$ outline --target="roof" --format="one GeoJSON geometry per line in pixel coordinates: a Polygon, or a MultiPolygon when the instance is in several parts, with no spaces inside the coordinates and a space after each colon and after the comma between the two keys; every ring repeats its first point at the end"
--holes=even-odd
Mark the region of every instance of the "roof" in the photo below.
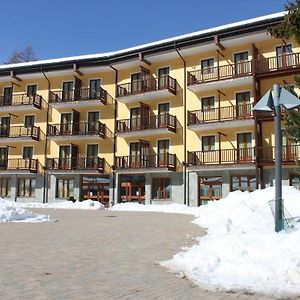
{"type": "MultiPolygon", "coordinates": [[[[108,65],[114,60],[118,60],[118,61],[130,58],[130,55],[136,55],[141,52],[157,52],[174,48],[174,45],[182,47],[191,44],[195,44],[215,35],[224,34],[231,32],[236,32],[237,29],[242,29],[250,31],[258,30],[258,28],[265,29],[273,23],[277,23],[284,18],[285,12],[281,12],[272,14],[240,21],[199,31],[153,42],[124,49],[117,51],[86,55],[74,56],[52,59],[40,60],[29,62],[0,65],[0,75],[5,75],[2,73],[9,71],[31,69],[36,71],[38,66],[39,70],[41,67],[46,68],[52,66],[58,66],[62,67],[67,64],[81,63],[100,63],[108,65]]],[[[242,31],[237,33],[242,34],[242,31]]]]}

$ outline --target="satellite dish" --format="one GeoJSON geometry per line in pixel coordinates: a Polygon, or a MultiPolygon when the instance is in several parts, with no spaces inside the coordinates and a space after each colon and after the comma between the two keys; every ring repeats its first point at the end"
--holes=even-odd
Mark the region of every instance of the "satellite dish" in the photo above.
{"type": "Polygon", "coordinates": [[[273,96],[272,95],[271,90],[269,90],[256,104],[253,108],[252,110],[255,111],[260,111],[273,112],[274,108],[273,96]]]}

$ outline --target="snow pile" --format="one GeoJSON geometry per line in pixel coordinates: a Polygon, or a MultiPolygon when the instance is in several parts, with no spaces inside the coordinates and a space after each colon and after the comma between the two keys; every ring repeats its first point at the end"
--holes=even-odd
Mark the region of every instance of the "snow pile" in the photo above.
{"type": "Polygon", "coordinates": [[[20,207],[13,202],[2,199],[0,199],[0,223],[11,222],[46,222],[51,221],[49,216],[36,214],[29,211],[20,207]]]}
{"type": "MultiPolygon", "coordinates": [[[[205,206],[200,207],[194,223],[207,229],[207,236],[197,238],[199,244],[175,255],[171,260],[162,262],[161,265],[167,267],[174,272],[183,273],[188,279],[201,286],[212,289],[233,290],[241,289],[279,296],[292,296],[300,294],[300,222],[296,222],[293,230],[274,233],[274,220],[268,202],[274,198],[274,188],[268,188],[250,193],[237,191],[229,194],[227,198],[212,202],[205,206]]],[[[284,207],[294,216],[300,216],[300,191],[290,187],[283,187],[284,207]]]]}
{"type": "Polygon", "coordinates": [[[124,211],[132,211],[153,212],[174,213],[187,214],[196,215],[198,208],[188,207],[185,205],[178,204],[174,203],[172,204],[156,205],[145,205],[137,203],[118,203],[120,204],[116,204],[109,210],[124,211]]]}
{"type": "Polygon", "coordinates": [[[73,203],[72,201],[65,201],[53,203],[45,203],[47,204],[39,203],[18,203],[19,207],[32,208],[44,208],[65,209],[71,209],[92,210],[98,210],[105,209],[104,205],[102,203],[88,199],[81,202],[77,201],[73,203]]]}

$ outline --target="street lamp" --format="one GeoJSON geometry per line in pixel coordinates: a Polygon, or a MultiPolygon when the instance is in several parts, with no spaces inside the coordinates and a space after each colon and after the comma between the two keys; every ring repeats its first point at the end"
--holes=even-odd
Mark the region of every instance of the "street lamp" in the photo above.
{"type": "Polygon", "coordinates": [[[275,231],[278,232],[282,230],[284,226],[283,221],[283,212],[282,189],[282,147],[281,124],[281,106],[283,106],[286,110],[290,110],[300,106],[300,100],[295,96],[285,89],[283,88],[280,89],[278,84],[273,85],[274,98],[272,95],[272,91],[270,90],[259,100],[253,108],[253,111],[257,111],[274,112],[274,119],[275,141],[275,231]]]}

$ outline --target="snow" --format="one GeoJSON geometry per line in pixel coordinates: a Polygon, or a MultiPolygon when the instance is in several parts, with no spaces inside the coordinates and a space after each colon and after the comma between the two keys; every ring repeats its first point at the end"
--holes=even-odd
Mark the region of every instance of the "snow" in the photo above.
{"type": "Polygon", "coordinates": [[[88,199],[81,202],[77,201],[73,203],[72,201],[66,201],[51,203],[44,203],[46,204],[40,203],[18,203],[19,207],[32,208],[43,208],[64,209],[71,209],[92,210],[100,210],[105,209],[104,205],[102,203],[88,199]]]}
{"type": "Polygon", "coordinates": [[[81,60],[103,58],[109,58],[116,55],[119,55],[134,51],[142,50],[146,48],[156,46],[167,43],[180,41],[180,40],[193,37],[211,33],[216,33],[219,31],[236,27],[249,24],[249,25],[257,22],[269,20],[285,16],[285,12],[276,13],[254,18],[228,24],[186,34],[149,43],[120,50],[111,52],[102,53],[86,55],[75,56],[52,59],[34,61],[14,64],[0,65],[0,69],[7,69],[17,67],[25,67],[55,63],[66,62],[75,62],[81,60]]]}
{"type": "MultiPolygon", "coordinates": [[[[237,191],[231,193],[225,198],[197,208],[189,208],[178,205],[170,205],[169,209],[164,206],[154,205],[130,205],[124,204],[118,205],[116,209],[129,210],[153,211],[187,213],[195,215],[194,223],[199,226],[208,230],[205,236],[196,238],[197,244],[178,253],[172,259],[159,263],[163,266],[198,285],[207,289],[232,291],[240,290],[280,297],[292,297],[300,294],[300,225],[299,218],[292,229],[276,233],[274,229],[274,219],[268,201],[273,199],[275,192],[274,188],[268,188],[250,193],[237,191]]],[[[294,216],[300,216],[300,191],[290,187],[283,187],[284,206],[294,216]]]]}
{"type": "Polygon", "coordinates": [[[49,216],[32,213],[32,212],[18,206],[18,205],[13,202],[2,199],[0,199],[0,223],[13,222],[46,222],[51,221],[49,216]]]}

